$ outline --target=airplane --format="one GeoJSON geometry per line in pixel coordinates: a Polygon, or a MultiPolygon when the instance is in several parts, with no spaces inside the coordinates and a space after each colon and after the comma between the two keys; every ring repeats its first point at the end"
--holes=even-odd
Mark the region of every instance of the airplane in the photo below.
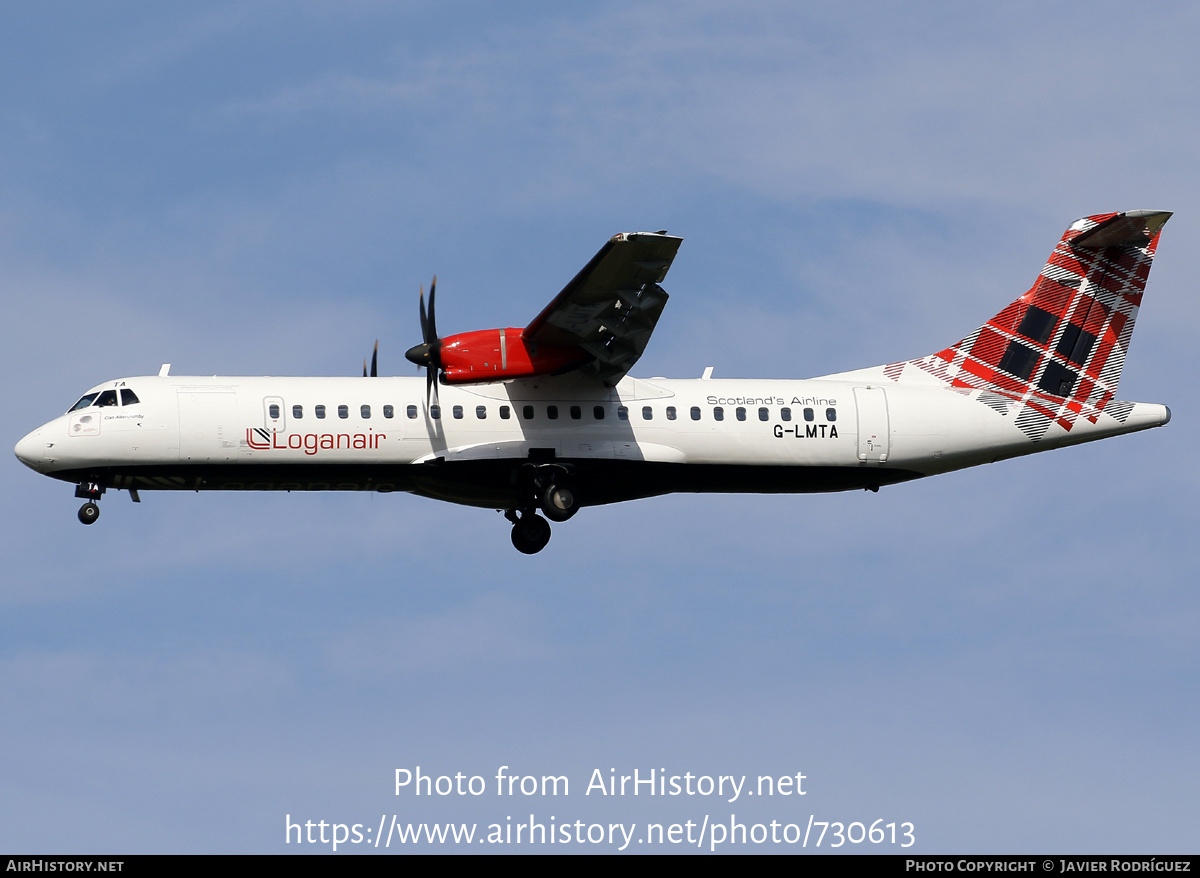
{"type": "Polygon", "coordinates": [[[16,456],[36,472],[76,485],[80,522],[91,525],[99,516],[98,500],[109,489],[128,491],[135,503],[146,490],[337,490],[401,492],[505,512],[517,550],[534,555],[548,544],[552,522],[565,522],[584,507],[680,492],[798,493],[867,490],[1046,450],[1165,425],[1172,415],[1166,405],[1118,401],[1115,394],[1159,236],[1171,212],[1138,210],[1087,216],[1067,228],[1031,289],[960,341],[928,356],[804,380],[716,379],[710,366],[699,380],[636,379],[627,374],[643,353],[669,297],[661,286],[683,239],[662,231],[616,234],[528,326],[437,335],[434,278],[426,311],[423,287],[418,298],[422,340],[405,354],[426,377],[377,377],[378,342],[365,377],[206,377],[171,375],[169,363],[157,375],[117,379],[91,388],[67,411],[19,440],[16,456]]]}

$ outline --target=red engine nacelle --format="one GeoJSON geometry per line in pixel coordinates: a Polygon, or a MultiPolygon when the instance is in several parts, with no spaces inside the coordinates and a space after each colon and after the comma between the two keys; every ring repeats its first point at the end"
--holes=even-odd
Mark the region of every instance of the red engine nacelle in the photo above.
{"type": "Polygon", "coordinates": [[[522,328],[504,328],[467,332],[445,337],[439,340],[439,357],[446,384],[484,383],[551,374],[567,370],[591,360],[591,356],[578,348],[549,346],[529,343],[522,336],[522,328]]]}

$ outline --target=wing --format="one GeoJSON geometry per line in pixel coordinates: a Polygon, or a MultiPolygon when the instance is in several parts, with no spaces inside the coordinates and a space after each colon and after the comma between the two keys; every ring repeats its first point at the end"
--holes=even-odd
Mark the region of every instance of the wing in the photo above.
{"type": "Polygon", "coordinates": [[[641,356],[668,298],[667,293],[658,285],[664,278],[683,239],[662,233],[639,233],[614,235],[579,273],[522,332],[522,338],[532,344],[581,349],[595,358],[578,370],[610,386],[618,383],[641,356]]]}

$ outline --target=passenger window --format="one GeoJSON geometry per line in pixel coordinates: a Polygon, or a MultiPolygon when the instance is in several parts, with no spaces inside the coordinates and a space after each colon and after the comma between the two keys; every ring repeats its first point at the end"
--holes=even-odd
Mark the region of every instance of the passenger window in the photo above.
{"type": "Polygon", "coordinates": [[[140,401],[133,391],[127,388],[123,388],[120,392],[121,402],[122,406],[126,406],[136,404],[140,401]]]}
{"type": "Polygon", "coordinates": [[[735,413],[738,421],[746,421],[746,409],[743,407],[737,407],[735,413]]]}
{"type": "Polygon", "coordinates": [[[530,405],[525,405],[522,409],[522,417],[526,420],[532,420],[534,417],[534,407],[530,405]]]}
{"type": "Polygon", "coordinates": [[[653,411],[651,406],[644,406],[642,409],[642,414],[643,420],[652,420],[653,416],[653,411]]]}
{"type": "Polygon", "coordinates": [[[341,419],[348,419],[348,406],[344,404],[338,406],[338,417],[341,419]]]}
{"type": "Polygon", "coordinates": [[[480,405],[476,407],[476,413],[477,419],[481,420],[486,419],[486,406],[480,405]]]}
{"type": "Polygon", "coordinates": [[[559,418],[558,417],[558,410],[557,406],[553,405],[547,405],[547,417],[552,420],[559,418]]]}
{"type": "Polygon", "coordinates": [[[505,420],[510,419],[511,411],[509,406],[503,405],[499,409],[499,414],[500,418],[505,420]]]}
{"type": "Polygon", "coordinates": [[[571,419],[577,420],[581,419],[582,415],[581,407],[577,405],[572,405],[569,410],[571,419]]]}
{"type": "Polygon", "coordinates": [[[317,419],[324,419],[326,416],[326,407],[323,405],[316,405],[314,408],[314,412],[317,419]]]}
{"type": "Polygon", "coordinates": [[[112,406],[117,406],[117,395],[115,390],[106,390],[101,393],[94,404],[99,407],[112,406]]]}
{"type": "Polygon", "coordinates": [[[781,419],[786,422],[790,422],[792,413],[790,407],[785,407],[780,410],[781,419]]]}
{"type": "Polygon", "coordinates": [[[690,415],[691,419],[695,421],[699,421],[701,417],[701,410],[699,406],[694,406],[690,408],[690,415]]]}
{"type": "Polygon", "coordinates": [[[416,405],[411,404],[406,407],[406,414],[409,419],[416,419],[418,416],[418,409],[416,405]]]}
{"type": "Polygon", "coordinates": [[[628,420],[628,408],[624,406],[619,406],[617,409],[617,413],[619,420],[626,421],[628,420]]]}
{"type": "Polygon", "coordinates": [[[385,405],[383,408],[383,416],[387,419],[392,419],[394,416],[394,407],[391,405],[385,405]]]}
{"type": "Polygon", "coordinates": [[[758,412],[759,420],[764,422],[769,420],[769,410],[765,407],[759,407],[758,412]]]}
{"type": "Polygon", "coordinates": [[[676,408],[673,406],[668,406],[666,409],[666,418],[672,421],[676,419],[676,408]]]}
{"type": "Polygon", "coordinates": [[[280,415],[280,405],[273,403],[270,404],[268,409],[270,418],[274,420],[279,419],[280,415]]]}
{"type": "Polygon", "coordinates": [[[452,409],[453,417],[456,419],[462,419],[464,414],[463,406],[459,405],[455,405],[452,409]]]}
{"type": "Polygon", "coordinates": [[[836,421],[837,417],[836,409],[832,408],[826,408],[826,417],[827,421],[831,422],[836,421]]]}
{"type": "Polygon", "coordinates": [[[434,404],[429,407],[430,418],[435,419],[440,419],[441,413],[440,405],[434,404]]]}
{"type": "Polygon", "coordinates": [[[360,415],[362,419],[370,419],[371,415],[371,409],[370,405],[365,404],[360,406],[360,415]]]}
{"type": "Polygon", "coordinates": [[[596,420],[603,420],[605,417],[605,407],[598,405],[593,407],[593,415],[596,420]]]}
{"type": "Polygon", "coordinates": [[[815,417],[813,408],[806,407],[803,411],[804,420],[808,422],[813,422],[815,417]]]}
{"type": "Polygon", "coordinates": [[[303,409],[301,405],[293,405],[292,410],[292,417],[296,419],[302,419],[303,415],[303,409]]]}
{"type": "Polygon", "coordinates": [[[723,421],[724,416],[724,412],[723,407],[714,407],[713,413],[715,421],[723,421]]]}
{"type": "Polygon", "coordinates": [[[97,393],[93,393],[84,396],[68,410],[71,412],[89,407],[99,394],[97,393]]]}

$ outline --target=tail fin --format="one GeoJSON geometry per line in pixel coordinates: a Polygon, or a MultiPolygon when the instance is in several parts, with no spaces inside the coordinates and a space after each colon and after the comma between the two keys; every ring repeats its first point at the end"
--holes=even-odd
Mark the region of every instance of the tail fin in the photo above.
{"type": "Polygon", "coordinates": [[[1095,422],[1103,410],[1123,421],[1131,405],[1113,401],[1162,225],[1172,216],[1170,212],[1141,210],[1084,217],[1069,226],[1031,289],[959,343],[926,358],[885,366],[885,373],[894,380],[911,364],[966,392],[982,389],[981,400],[1006,412],[1013,400],[1025,404],[1016,423],[1032,439],[1039,439],[1056,420],[1068,431],[1079,416],[1095,422]]]}

